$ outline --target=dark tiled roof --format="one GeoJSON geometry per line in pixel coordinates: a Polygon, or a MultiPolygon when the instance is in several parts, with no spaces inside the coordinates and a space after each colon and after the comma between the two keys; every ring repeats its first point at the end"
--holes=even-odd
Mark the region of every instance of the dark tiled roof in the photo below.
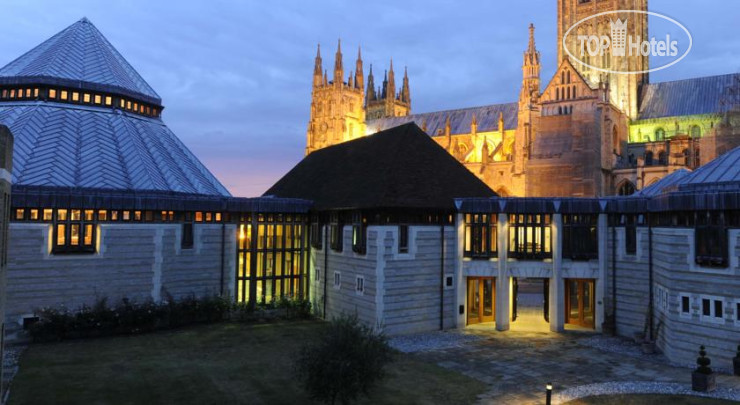
{"type": "Polygon", "coordinates": [[[740,85],[740,74],[730,74],[726,75],[703,77],[677,81],[648,84],[643,90],[639,116],[639,119],[648,119],[694,115],[713,114],[723,112],[722,100],[726,98],[729,87],[740,85]]]}
{"type": "Polygon", "coordinates": [[[50,77],[64,84],[78,86],[86,84],[108,86],[110,91],[143,95],[145,100],[161,104],[161,98],[97,29],[91,22],[83,18],[10,63],[0,70],[0,82],[47,82],[50,77]]]}
{"type": "Polygon", "coordinates": [[[697,169],[692,173],[685,177],[678,186],[679,190],[684,191],[740,191],[740,146],[720,156],[697,169]]]}
{"type": "Polygon", "coordinates": [[[264,194],[285,198],[298,198],[314,201],[318,210],[337,209],[407,208],[453,210],[455,198],[496,196],[493,191],[442,148],[417,126],[411,123],[380,132],[376,134],[316,151],[306,157],[264,194]]]}
{"type": "Polygon", "coordinates": [[[250,198],[230,197],[215,195],[196,195],[173,192],[151,191],[124,191],[101,189],[30,186],[12,185],[12,207],[39,207],[58,208],[81,207],[94,209],[154,210],[197,211],[209,211],[239,213],[248,212],[307,213],[313,202],[302,200],[261,197],[257,198],[250,198]]]}
{"type": "Polygon", "coordinates": [[[518,103],[508,103],[461,109],[441,111],[411,115],[402,117],[392,117],[373,120],[367,122],[367,128],[372,132],[380,131],[414,121],[420,128],[426,125],[426,132],[433,136],[444,134],[447,117],[450,117],[451,134],[463,134],[470,133],[472,118],[475,114],[479,132],[488,132],[498,130],[500,112],[504,114],[504,126],[506,130],[516,129],[518,117],[518,103]]]}
{"type": "Polygon", "coordinates": [[[78,106],[69,104],[34,102],[0,102],[0,123],[9,127],[15,137],[13,183],[19,185],[96,188],[107,189],[168,191],[194,194],[231,195],[160,119],[148,118],[107,108],[78,106]]]}
{"type": "Polygon", "coordinates": [[[657,182],[641,190],[633,195],[633,197],[651,197],[668,192],[675,191],[678,186],[682,183],[691,172],[686,169],[680,169],[664,177],[657,182]]]}

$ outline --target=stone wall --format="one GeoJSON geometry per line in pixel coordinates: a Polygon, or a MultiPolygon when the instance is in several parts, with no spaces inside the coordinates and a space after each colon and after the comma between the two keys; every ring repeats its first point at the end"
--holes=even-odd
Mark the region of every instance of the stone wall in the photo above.
{"type": "Polygon", "coordinates": [[[36,308],[64,306],[73,310],[106,298],[109,305],[116,305],[123,297],[139,301],[166,299],[169,294],[177,300],[192,295],[198,296],[232,294],[234,282],[236,227],[229,224],[194,224],[194,248],[181,250],[181,224],[99,224],[96,254],[50,254],[51,224],[11,223],[8,271],[7,321],[22,324],[23,318],[32,315],[36,308]],[[222,251],[223,255],[223,292],[222,287],[222,251]],[[225,243],[222,247],[222,231],[225,243]]]}
{"type": "MultiPolygon", "coordinates": [[[[740,324],[737,313],[740,300],[740,267],[738,263],[740,255],[740,230],[729,230],[730,266],[724,269],[706,268],[696,265],[694,259],[694,228],[653,228],[653,328],[658,348],[673,362],[686,365],[693,365],[700,345],[706,346],[714,366],[727,370],[731,369],[736,347],[740,342],[740,324]],[[706,316],[702,314],[702,299],[709,299],[713,310],[715,301],[722,301],[722,314],[706,316]],[[682,313],[681,302],[684,296],[689,297],[690,309],[688,313],[682,313]]],[[[634,333],[645,330],[648,313],[650,292],[649,288],[648,228],[638,228],[638,249],[636,255],[626,255],[624,247],[624,228],[617,228],[616,248],[617,334],[631,338],[634,333]]],[[[609,277],[612,272],[610,259],[609,277]]],[[[611,301],[611,288],[608,292],[611,301]]]]}
{"type": "Polygon", "coordinates": [[[7,262],[10,208],[10,202],[13,147],[13,137],[7,127],[0,125],[0,403],[4,397],[3,363],[5,334],[4,310],[5,312],[7,262]]]}
{"type": "Polygon", "coordinates": [[[438,330],[440,326],[440,316],[444,317],[444,328],[453,328],[455,321],[455,292],[453,288],[442,289],[443,273],[451,278],[454,274],[455,256],[455,236],[453,227],[444,227],[444,271],[442,267],[441,231],[439,226],[409,226],[409,253],[398,253],[398,226],[370,226],[367,230],[367,253],[363,255],[352,252],[351,244],[351,227],[344,227],[344,250],[340,252],[312,249],[312,301],[319,314],[323,314],[324,302],[324,291],[326,291],[326,309],[325,318],[329,319],[340,314],[355,314],[366,324],[383,329],[385,333],[391,335],[438,330]],[[356,289],[358,276],[364,279],[364,290],[361,294],[356,289]],[[339,273],[340,285],[335,287],[335,273],[339,273]]]}

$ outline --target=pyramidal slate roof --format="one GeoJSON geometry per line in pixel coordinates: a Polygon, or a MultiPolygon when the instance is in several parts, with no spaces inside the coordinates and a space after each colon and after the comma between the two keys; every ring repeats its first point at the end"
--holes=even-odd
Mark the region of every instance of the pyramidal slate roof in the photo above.
{"type": "Polygon", "coordinates": [[[451,134],[470,134],[473,115],[475,115],[478,127],[478,132],[498,131],[500,113],[504,115],[504,129],[509,130],[516,129],[518,118],[518,103],[506,103],[453,110],[449,110],[417,114],[399,117],[389,117],[372,120],[367,122],[367,128],[374,132],[380,131],[414,121],[420,127],[426,127],[426,132],[433,136],[444,135],[447,117],[450,119],[451,134]]]}
{"type": "Polygon", "coordinates": [[[493,191],[413,123],[409,123],[362,138],[315,151],[305,158],[265,193],[265,196],[274,196],[284,198],[297,198],[314,201],[316,209],[366,209],[413,208],[446,210],[454,208],[454,198],[485,197],[497,196],[493,191]]]}
{"type": "MultiPolygon", "coordinates": [[[[80,105],[45,101],[2,101],[0,105],[0,123],[9,127],[15,137],[13,183],[18,186],[70,187],[136,191],[156,191],[206,195],[230,196],[229,192],[160,119],[127,112],[113,107],[80,105]]],[[[108,86],[114,83],[153,96],[158,96],[91,23],[83,19],[4,68],[0,70],[4,76],[14,72],[22,74],[56,75],[94,81],[91,85],[108,86]]],[[[43,76],[54,80],[58,76],[43,76]]]]}
{"type": "Polygon", "coordinates": [[[678,186],[679,191],[740,191],[740,147],[736,147],[730,151],[720,156],[706,164],[700,167],[683,179],[678,186]]]}
{"type": "Polygon", "coordinates": [[[740,74],[727,74],[725,75],[702,77],[668,82],[652,83],[645,86],[643,90],[639,115],[639,119],[649,119],[695,115],[715,114],[725,112],[721,101],[727,97],[730,88],[740,86],[740,74]]]}
{"type": "Polygon", "coordinates": [[[651,197],[673,191],[675,191],[680,184],[685,180],[687,176],[691,174],[691,171],[684,169],[679,169],[661,179],[649,186],[644,188],[631,196],[634,197],[651,197]]]}
{"type": "Polygon", "coordinates": [[[80,83],[102,85],[109,88],[105,90],[132,95],[140,95],[148,101],[161,105],[161,98],[151,87],[107,40],[89,20],[83,18],[0,69],[0,83],[38,83],[50,80],[54,81],[47,84],[62,84],[66,81],[76,86],[80,83]]]}

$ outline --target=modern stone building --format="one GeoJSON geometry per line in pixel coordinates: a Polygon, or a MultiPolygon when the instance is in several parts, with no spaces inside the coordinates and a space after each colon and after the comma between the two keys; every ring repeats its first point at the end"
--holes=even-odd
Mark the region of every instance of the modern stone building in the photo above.
{"type": "Polygon", "coordinates": [[[12,163],[14,139],[7,127],[0,125],[0,402],[2,402],[5,394],[5,390],[3,370],[3,366],[5,339],[5,305],[7,292],[6,285],[7,262],[8,256],[8,242],[10,211],[11,176],[13,165],[13,161],[12,163]]]}
{"type": "MultiPolygon", "coordinates": [[[[539,56],[532,31],[520,103],[406,117],[410,107],[408,80],[396,95],[393,73],[371,99],[363,92],[362,61],[358,54],[357,73],[344,85],[341,61],[330,84],[317,59],[314,94],[323,101],[313,104],[308,155],[261,198],[234,198],[163,123],[161,98],[88,20],[82,19],[0,70],[0,122],[15,134],[5,320],[13,338],[41,307],[64,305],[72,311],[102,299],[114,303],[123,297],[139,301],[178,299],[189,296],[225,295],[237,301],[256,305],[286,296],[309,297],[322,317],[350,312],[391,334],[483,325],[500,330],[518,327],[519,284],[536,280],[542,287],[542,317],[556,333],[566,329],[613,331],[628,338],[643,332],[674,362],[690,363],[699,344],[707,345],[718,367],[729,368],[732,349],[740,342],[740,149],[734,149],[690,172],[672,154],[670,169],[625,168],[654,184],[632,183],[633,196],[614,196],[616,167],[604,148],[648,148],[648,142],[628,143],[630,128],[689,111],[719,123],[714,128],[726,138],[700,135],[700,142],[716,142],[714,151],[726,150],[735,125],[733,111],[715,115],[714,100],[732,78],[701,79],[715,84],[682,90],[680,85],[643,84],[643,92],[629,93],[624,104],[615,103],[612,95],[631,82],[612,81],[593,87],[589,78],[566,58],[545,91],[539,91],[539,56]],[[644,98],[631,118],[632,94],[654,94],[655,103],[644,98]],[[365,137],[362,126],[372,122],[391,128],[365,137]],[[561,195],[560,197],[503,198],[504,194],[561,195]],[[662,94],[683,94],[683,104],[672,105],[662,94]],[[371,112],[403,116],[366,121],[371,112]],[[491,186],[490,173],[499,178],[498,197],[491,186]],[[569,144],[557,154],[544,153],[569,144]]],[[[694,145],[697,139],[677,135],[664,145],[694,145]]],[[[562,3],[588,14],[589,1],[562,3]]]]}
{"type": "Polygon", "coordinates": [[[306,214],[311,203],[263,198],[234,198],[161,120],[163,104],[159,96],[88,20],[82,19],[0,69],[0,122],[10,128],[15,135],[12,208],[8,262],[6,319],[10,338],[35,319],[35,311],[43,307],[64,305],[72,311],[104,299],[113,306],[123,298],[139,301],[177,299],[190,296],[225,295],[244,302],[270,301],[279,296],[302,296],[308,291],[307,273],[306,214]]]}
{"type": "MultiPolygon", "coordinates": [[[[534,26],[530,26],[528,45],[522,59],[522,85],[518,100],[510,103],[415,114],[411,115],[411,100],[407,74],[399,92],[395,85],[392,65],[380,90],[376,91],[372,70],[363,89],[362,60],[358,57],[355,73],[345,83],[341,50],[336,53],[333,81],[328,80],[318,55],[315,62],[307,152],[413,121],[500,195],[526,197],[596,197],[631,194],[680,169],[695,169],[740,144],[737,114],[727,115],[734,107],[740,106],[740,75],[732,74],[651,84],[648,73],[632,74],[606,73],[602,70],[649,70],[649,57],[640,55],[621,57],[608,52],[601,58],[589,58],[583,63],[573,59],[559,45],[556,74],[546,82],[539,76],[543,62],[535,43],[534,26]]],[[[569,49],[575,48],[576,35],[565,36],[575,24],[590,17],[586,24],[579,24],[574,33],[611,36],[610,22],[616,14],[601,14],[621,10],[648,11],[647,0],[558,0],[558,45],[565,39],[569,49]]],[[[623,13],[622,18],[628,18],[627,34],[648,39],[647,13],[623,13]]]]}
{"type": "Polygon", "coordinates": [[[456,323],[454,277],[456,236],[454,196],[490,197],[495,195],[489,188],[434,142],[414,124],[406,124],[363,138],[322,149],[309,155],[265,193],[282,198],[298,198],[313,201],[311,225],[311,299],[320,314],[328,318],[344,313],[357,314],[360,320],[374,326],[382,326],[388,334],[408,333],[454,327],[456,323]]]}

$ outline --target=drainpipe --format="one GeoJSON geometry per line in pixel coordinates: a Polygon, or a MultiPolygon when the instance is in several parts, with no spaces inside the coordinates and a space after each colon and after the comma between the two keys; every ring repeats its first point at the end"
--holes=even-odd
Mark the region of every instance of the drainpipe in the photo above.
{"type": "Polygon", "coordinates": [[[440,330],[444,330],[444,287],[445,289],[444,270],[445,253],[444,244],[444,225],[443,218],[440,218],[441,225],[440,226],[440,282],[440,327],[439,325],[440,330]]]}
{"type": "Polygon", "coordinates": [[[221,241],[220,274],[220,295],[222,298],[224,294],[225,264],[225,224],[222,217],[221,241]]]}
{"type": "Polygon", "coordinates": [[[649,268],[649,306],[648,310],[649,324],[649,336],[651,341],[655,340],[654,339],[653,332],[653,302],[654,298],[653,285],[653,245],[652,241],[653,233],[652,231],[651,216],[649,212],[646,215],[648,223],[648,240],[649,248],[648,252],[649,268]]]}
{"type": "Polygon", "coordinates": [[[617,280],[616,263],[616,247],[617,243],[616,232],[616,226],[613,222],[612,227],[612,307],[613,335],[615,335],[616,337],[617,325],[616,317],[617,313],[617,302],[616,298],[617,290],[616,284],[617,280]]]}
{"type": "Polygon", "coordinates": [[[323,287],[324,291],[323,296],[323,316],[326,320],[327,294],[328,264],[328,252],[329,246],[328,237],[328,233],[324,227],[324,225],[320,225],[324,235],[324,243],[323,247],[324,251],[324,264],[323,268],[324,272],[324,278],[323,287]]]}

